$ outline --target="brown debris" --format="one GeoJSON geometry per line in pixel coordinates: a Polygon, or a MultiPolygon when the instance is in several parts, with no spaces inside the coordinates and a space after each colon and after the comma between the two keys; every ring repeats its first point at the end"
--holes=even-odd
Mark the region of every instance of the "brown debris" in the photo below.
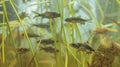
{"type": "Polygon", "coordinates": [[[89,67],[112,67],[112,63],[113,63],[115,56],[120,56],[120,53],[119,52],[120,52],[120,46],[112,41],[110,38],[106,37],[103,40],[101,40],[101,44],[98,49],[96,50],[99,51],[100,53],[102,53],[102,54],[99,54],[99,53],[94,53],[93,58],[92,58],[92,61],[89,67]],[[104,54],[102,55],[102,54],[104,54]]]}

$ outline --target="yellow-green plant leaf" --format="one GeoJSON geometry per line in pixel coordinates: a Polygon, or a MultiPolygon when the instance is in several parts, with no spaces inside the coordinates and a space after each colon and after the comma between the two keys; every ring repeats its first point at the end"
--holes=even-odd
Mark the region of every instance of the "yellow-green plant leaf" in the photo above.
{"type": "Polygon", "coordinates": [[[110,24],[102,25],[103,28],[109,27],[114,25],[111,23],[110,24]]]}
{"type": "Polygon", "coordinates": [[[116,1],[120,6],[120,0],[116,0],[116,1]]]}
{"type": "Polygon", "coordinates": [[[118,30],[113,28],[105,28],[109,31],[114,32],[118,32],[118,30]]]}

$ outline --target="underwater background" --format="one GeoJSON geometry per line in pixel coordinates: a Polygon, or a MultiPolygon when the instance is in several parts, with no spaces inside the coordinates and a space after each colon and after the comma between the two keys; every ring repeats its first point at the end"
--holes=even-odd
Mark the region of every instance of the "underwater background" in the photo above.
{"type": "Polygon", "coordinates": [[[120,34],[120,14],[120,0],[0,0],[0,67],[120,67],[120,34]]]}

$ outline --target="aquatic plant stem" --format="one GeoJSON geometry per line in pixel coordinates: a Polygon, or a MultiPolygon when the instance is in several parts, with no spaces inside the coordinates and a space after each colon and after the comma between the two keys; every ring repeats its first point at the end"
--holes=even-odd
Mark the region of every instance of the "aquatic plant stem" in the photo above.
{"type": "Polygon", "coordinates": [[[104,20],[104,13],[99,3],[98,4],[98,0],[95,0],[95,1],[97,5],[99,10],[100,10],[101,16],[100,24],[102,24],[104,20]]]}
{"type": "MultiPolygon", "coordinates": [[[[61,1],[61,2],[60,6],[61,4],[61,8],[58,4],[58,6],[58,9],[61,14],[61,18],[60,16],[61,22],[61,26],[60,30],[61,38],[63,35],[64,37],[63,36],[64,41],[64,42],[62,46],[65,46],[66,50],[67,49],[65,53],[66,54],[65,57],[65,67],[68,67],[69,57],[69,53],[68,48],[69,50],[69,46],[70,45],[66,44],[67,40],[66,36],[67,37],[66,31],[65,33],[64,20],[64,2],[66,1],[62,0],[61,1]],[[62,33],[63,33],[63,34],[62,35],[62,33]]],[[[58,3],[58,0],[57,1],[57,2],[59,5],[60,1],[58,3]]],[[[61,51],[62,51],[62,50],[61,49],[61,51]]],[[[62,56],[62,55],[61,54],[61,56],[62,56]]]]}
{"type": "Polygon", "coordinates": [[[109,0],[106,0],[106,3],[104,8],[104,12],[106,12],[108,6],[109,0]]]}
{"type": "Polygon", "coordinates": [[[65,67],[68,67],[68,56],[66,52],[65,59],[65,67]]]}
{"type": "Polygon", "coordinates": [[[94,21],[97,27],[101,27],[101,26],[96,18],[92,13],[92,11],[91,11],[84,6],[82,4],[81,6],[86,12],[87,10],[87,12],[94,21]]]}
{"type": "MultiPolygon", "coordinates": [[[[64,14],[63,16],[64,10],[63,5],[64,1],[62,0],[57,0],[57,4],[56,9],[60,14],[60,22],[61,20],[60,26],[57,26],[61,28],[59,30],[61,31],[58,31],[58,34],[60,38],[61,41],[61,38],[65,39],[66,42],[66,37],[63,37],[61,36],[66,33],[62,32],[64,31],[64,23],[63,18],[64,14]],[[63,8],[60,8],[60,6],[61,4],[62,6],[61,7],[63,8]],[[63,34],[62,34],[62,33],[63,33],[63,34]]],[[[60,56],[59,59],[61,66],[64,66],[64,62],[62,60],[62,50],[61,46],[63,46],[65,46],[63,44],[61,45],[61,43],[59,43],[59,48],[60,52],[61,52],[59,56],[60,56]]],[[[59,24],[59,23],[58,22],[58,24],[59,24]]],[[[63,41],[63,40],[62,39],[62,41],[63,41]]]]}
{"type": "MultiPolygon", "coordinates": [[[[34,54],[31,42],[30,41],[25,28],[22,22],[22,21],[19,16],[11,0],[9,1],[15,12],[15,13],[17,16],[19,20],[21,25],[22,25],[24,32],[25,35],[28,41],[29,45],[31,51],[33,56],[34,56],[34,54]]],[[[34,58],[36,66],[37,67],[38,67],[38,63],[37,62],[36,57],[34,58]]]]}
{"type": "MultiPolygon", "coordinates": [[[[5,3],[1,4],[3,5],[3,9],[7,23],[7,28],[11,36],[14,47],[16,50],[16,47],[14,39],[12,33],[10,29],[9,21],[6,8],[5,3]]],[[[16,53],[17,53],[17,52],[16,51],[16,53]]]]}
{"type": "Polygon", "coordinates": [[[77,32],[75,33],[78,34],[78,38],[81,43],[82,41],[81,34],[80,33],[78,25],[76,23],[75,28],[77,32]]]}
{"type": "MultiPolygon", "coordinates": [[[[77,25],[78,24],[72,24],[72,42],[75,42],[74,33],[74,29],[77,34],[79,34],[79,38],[82,42],[82,40],[79,29],[77,25]],[[78,32],[76,32],[76,31],[77,31],[78,32]]],[[[74,18],[75,12],[72,6],[74,4],[72,4],[68,6],[69,10],[69,15],[73,14],[72,15],[74,18]]],[[[80,61],[79,60],[76,55],[77,54],[74,54],[70,49],[69,51],[74,58],[77,62],[77,66],[79,66],[79,63],[81,65],[80,61]]],[[[74,1],[76,0],[71,0],[74,1]]]]}
{"type": "MultiPolygon", "coordinates": [[[[53,17],[51,20],[50,18],[50,29],[52,33],[52,37],[55,42],[54,44],[55,48],[57,48],[56,41],[56,31],[55,27],[56,23],[53,17]]],[[[56,66],[60,66],[59,65],[58,58],[59,60],[57,53],[55,51],[56,62],[56,66]]]]}
{"type": "Polygon", "coordinates": [[[3,19],[2,31],[2,42],[1,46],[2,52],[1,51],[2,55],[2,61],[4,65],[5,60],[5,56],[4,43],[4,33],[5,35],[4,31],[4,27],[5,19],[5,15],[3,13],[3,17],[2,21],[3,19]]]}

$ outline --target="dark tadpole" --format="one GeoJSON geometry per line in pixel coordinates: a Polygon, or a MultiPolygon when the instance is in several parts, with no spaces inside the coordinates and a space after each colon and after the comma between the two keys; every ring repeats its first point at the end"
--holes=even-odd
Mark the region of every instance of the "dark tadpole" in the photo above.
{"type": "Polygon", "coordinates": [[[59,52],[59,50],[54,48],[55,47],[41,47],[40,51],[41,50],[45,50],[43,51],[51,53],[59,52]]]}
{"type": "Polygon", "coordinates": [[[69,17],[71,18],[66,18],[65,20],[66,22],[77,23],[86,24],[84,23],[90,20],[91,19],[84,19],[77,17],[69,17]]]}
{"type": "Polygon", "coordinates": [[[60,17],[60,13],[54,12],[50,12],[38,13],[34,11],[33,12],[37,14],[35,17],[40,17],[41,16],[43,18],[47,18],[51,19],[55,18],[60,17]]]}
{"type": "Polygon", "coordinates": [[[71,43],[70,46],[72,46],[74,48],[78,49],[78,51],[84,51],[88,53],[90,52],[94,52],[95,50],[93,48],[86,44],[82,43],[71,43]]]}
{"type": "Polygon", "coordinates": [[[83,47],[88,51],[94,51],[92,52],[96,51],[91,47],[86,44],[84,44],[83,47]]]}
{"type": "Polygon", "coordinates": [[[40,39],[42,40],[38,40],[37,43],[46,44],[54,44],[56,42],[54,40],[50,39],[40,39]]]}
{"type": "Polygon", "coordinates": [[[74,48],[79,49],[82,45],[78,43],[70,43],[70,47],[71,46],[74,48]]]}
{"type": "Polygon", "coordinates": [[[16,49],[19,55],[20,54],[24,54],[30,51],[30,49],[26,48],[18,48],[16,49]]]}
{"type": "MultiPolygon", "coordinates": [[[[42,36],[32,33],[27,33],[28,37],[32,37],[30,38],[35,37],[42,37],[42,36]]],[[[24,32],[23,34],[22,32],[22,36],[25,36],[24,32]]]]}
{"type": "Polygon", "coordinates": [[[49,29],[50,27],[50,25],[49,24],[45,24],[44,22],[44,24],[42,23],[40,24],[30,24],[33,26],[41,28],[45,28],[49,29]]]}

